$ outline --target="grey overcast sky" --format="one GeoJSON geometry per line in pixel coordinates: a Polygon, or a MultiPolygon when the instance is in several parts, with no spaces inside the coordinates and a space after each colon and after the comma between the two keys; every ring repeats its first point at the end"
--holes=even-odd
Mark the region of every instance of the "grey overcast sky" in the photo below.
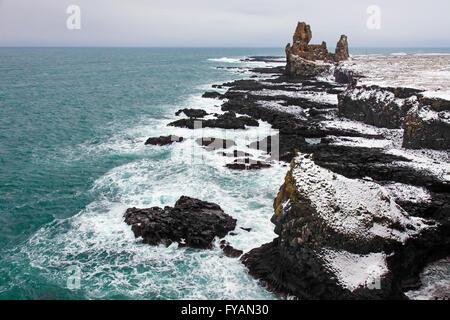
{"type": "Polygon", "coordinates": [[[203,46],[284,47],[291,39],[297,21],[301,20],[311,24],[314,44],[325,40],[330,48],[334,48],[340,34],[347,34],[351,47],[450,47],[450,0],[444,0],[345,0],[335,1],[271,0],[62,0],[0,0],[0,46],[203,46]],[[67,30],[66,21],[69,16],[66,12],[68,5],[78,5],[81,10],[81,30],[67,30]],[[381,10],[381,30],[372,30],[367,27],[367,8],[371,5],[378,5],[381,10]]]}

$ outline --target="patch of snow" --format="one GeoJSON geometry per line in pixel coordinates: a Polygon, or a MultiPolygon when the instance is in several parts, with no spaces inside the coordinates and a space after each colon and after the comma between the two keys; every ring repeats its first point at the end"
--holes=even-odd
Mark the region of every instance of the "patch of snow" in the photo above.
{"type": "Polygon", "coordinates": [[[407,201],[415,203],[427,203],[431,201],[431,195],[429,191],[422,187],[418,187],[410,185],[399,183],[393,183],[384,186],[389,192],[392,198],[396,201],[407,201]]]}
{"type": "Polygon", "coordinates": [[[318,144],[320,144],[322,140],[321,138],[305,138],[305,141],[309,144],[313,145],[318,144]]]}
{"type": "Polygon", "coordinates": [[[363,100],[361,101],[374,100],[378,104],[388,105],[393,103],[399,108],[403,107],[407,102],[409,103],[418,105],[418,100],[417,96],[412,96],[408,98],[404,99],[396,98],[394,94],[390,91],[386,90],[375,89],[363,88],[355,88],[344,91],[343,96],[350,98],[351,100],[358,101],[363,100]]]}
{"type": "Polygon", "coordinates": [[[329,121],[322,121],[321,124],[324,128],[335,129],[346,130],[350,130],[361,133],[371,135],[376,135],[380,134],[383,130],[377,127],[365,124],[361,122],[354,121],[342,118],[343,119],[337,119],[329,121]]]}
{"type": "Polygon", "coordinates": [[[320,253],[321,258],[325,261],[325,267],[335,274],[338,281],[343,287],[351,291],[364,287],[367,288],[376,288],[380,283],[381,278],[389,272],[386,261],[386,255],[383,253],[373,253],[366,255],[353,254],[346,251],[340,250],[323,249],[320,253]]]}
{"type": "Polygon", "coordinates": [[[393,145],[391,140],[381,139],[369,139],[361,137],[344,137],[328,136],[333,140],[331,144],[334,145],[338,145],[355,147],[378,148],[386,148],[393,145]]]}
{"type": "Polygon", "coordinates": [[[282,104],[286,102],[281,100],[276,100],[278,101],[257,101],[256,103],[261,106],[265,108],[295,115],[298,118],[302,120],[306,120],[308,115],[309,115],[309,109],[307,108],[305,109],[298,106],[291,105],[287,106],[286,106],[282,104]]]}
{"type": "Polygon", "coordinates": [[[426,95],[432,97],[438,97],[449,100],[450,96],[450,54],[426,54],[404,55],[377,55],[353,55],[351,61],[342,62],[339,66],[340,69],[350,71],[364,77],[358,80],[358,85],[376,85],[382,87],[403,87],[414,88],[427,91],[426,95]]]}
{"type": "Polygon", "coordinates": [[[438,112],[434,110],[429,106],[424,106],[420,108],[416,107],[415,107],[410,110],[410,112],[417,112],[418,115],[423,121],[428,122],[440,121],[448,123],[450,123],[450,111],[445,110],[445,111],[438,112]]]}
{"type": "Polygon", "coordinates": [[[331,94],[323,91],[319,92],[309,91],[292,91],[274,90],[262,89],[264,90],[250,92],[255,95],[266,96],[286,96],[292,98],[303,98],[315,102],[337,105],[338,103],[338,98],[336,94],[331,94]]]}
{"type": "Polygon", "coordinates": [[[403,129],[394,129],[380,128],[365,124],[361,122],[344,119],[337,119],[329,121],[322,121],[321,126],[331,129],[350,130],[363,134],[380,135],[385,139],[370,139],[359,137],[342,137],[328,136],[333,140],[331,144],[358,147],[383,148],[385,153],[403,157],[410,161],[396,161],[391,164],[395,166],[410,167],[417,170],[426,172],[434,176],[443,181],[450,181],[450,152],[444,151],[425,149],[415,150],[402,148],[403,140],[403,129]]]}
{"type": "Polygon", "coordinates": [[[351,236],[356,239],[369,240],[378,237],[404,242],[411,236],[417,234],[423,229],[428,227],[422,218],[410,217],[392,198],[387,190],[376,183],[359,179],[350,179],[323,168],[315,164],[310,155],[300,154],[294,160],[293,176],[299,192],[310,200],[320,218],[331,228],[339,233],[351,236]],[[392,227],[393,225],[400,226],[402,230],[392,227]]]}
{"type": "Polygon", "coordinates": [[[433,91],[429,90],[431,91],[426,91],[421,94],[425,97],[432,98],[438,98],[450,101],[450,92],[448,91],[442,91],[436,90],[438,91],[433,91]]]}
{"type": "Polygon", "coordinates": [[[442,151],[426,149],[415,150],[409,149],[391,149],[386,151],[386,153],[394,155],[403,157],[409,160],[408,162],[404,161],[396,161],[392,163],[395,165],[404,166],[413,168],[420,171],[425,171],[435,176],[441,180],[444,181],[450,182],[450,153],[447,151],[442,151]]]}

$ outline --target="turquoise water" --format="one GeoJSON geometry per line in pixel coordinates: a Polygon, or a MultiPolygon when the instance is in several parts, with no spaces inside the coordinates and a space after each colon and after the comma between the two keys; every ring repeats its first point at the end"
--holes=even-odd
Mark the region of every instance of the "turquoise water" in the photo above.
{"type": "Polygon", "coordinates": [[[245,76],[226,70],[217,70],[215,66],[231,66],[228,62],[209,60],[225,57],[241,57],[253,54],[282,54],[278,49],[12,49],[0,49],[0,230],[0,298],[28,299],[117,298],[169,299],[192,298],[268,298],[273,297],[247,276],[238,261],[222,257],[219,250],[209,251],[144,246],[134,239],[128,226],[123,223],[122,216],[128,206],[172,205],[183,194],[217,202],[231,215],[239,217],[241,222],[254,228],[269,228],[268,236],[257,239],[256,233],[239,235],[232,241],[249,250],[252,245],[272,238],[270,223],[271,203],[281,181],[274,182],[269,177],[274,174],[282,178],[283,169],[275,169],[261,175],[244,177],[238,174],[229,174],[214,162],[198,166],[186,162],[188,146],[160,147],[145,147],[143,143],[147,137],[176,132],[186,136],[192,134],[187,130],[166,128],[166,123],[175,119],[174,112],[182,107],[213,108],[219,102],[199,97],[214,82],[219,83],[245,76]],[[80,289],[68,290],[67,280],[74,266],[81,271],[80,289]],[[239,193],[245,187],[247,192],[239,193]]]}
{"type": "MultiPolygon", "coordinates": [[[[135,239],[129,227],[123,223],[123,214],[128,207],[171,206],[182,194],[219,203],[227,213],[238,219],[238,227],[250,227],[254,230],[250,233],[237,229],[238,236],[226,238],[234,246],[247,251],[269,241],[275,236],[270,221],[273,200],[288,168],[279,165],[259,172],[229,172],[215,154],[196,150],[191,130],[165,127],[167,123],[175,119],[174,112],[180,108],[203,108],[210,112],[217,111],[218,101],[201,98],[201,94],[213,84],[248,76],[215,66],[243,66],[235,59],[251,55],[283,55],[282,49],[113,49],[1,48],[0,56],[0,299],[256,299],[270,299],[275,298],[252,279],[238,260],[223,257],[220,249],[198,250],[145,246],[135,239]],[[176,133],[188,138],[186,142],[167,147],[145,147],[145,138],[176,133]],[[80,285],[71,286],[74,274],[80,285]]],[[[240,147],[274,132],[262,122],[260,128],[229,133],[219,129],[202,130],[205,136],[233,138],[240,147]]]]}

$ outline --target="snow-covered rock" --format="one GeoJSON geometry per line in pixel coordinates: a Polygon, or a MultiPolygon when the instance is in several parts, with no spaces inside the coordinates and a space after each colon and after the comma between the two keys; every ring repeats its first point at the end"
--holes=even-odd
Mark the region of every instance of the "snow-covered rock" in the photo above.
{"type": "MultiPolygon", "coordinates": [[[[294,159],[274,204],[275,213],[271,220],[275,225],[275,232],[279,237],[272,242],[255,249],[244,255],[242,260],[253,276],[261,280],[272,290],[296,296],[303,299],[405,299],[404,293],[414,281],[414,276],[434,250],[448,242],[447,231],[448,225],[442,227],[435,221],[410,215],[397,204],[393,195],[393,186],[387,188],[370,179],[350,179],[315,164],[313,155],[299,153],[294,159]]],[[[427,196],[423,190],[417,189],[417,201],[427,202],[427,196]]]]}
{"type": "Polygon", "coordinates": [[[450,110],[437,110],[431,105],[416,105],[408,113],[405,119],[404,127],[405,127],[404,133],[403,146],[407,148],[415,149],[426,148],[441,150],[446,150],[450,149],[450,110]]]}
{"type": "Polygon", "coordinates": [[[407,112],[414,106],[418,105],[418,97],[414,94],[419,93],[412,89],[405,97],[406,89],[401,92],[395,91],[399,89],[383,88],[373,86],[369,87],[350,87],[338,96],[339,101],[338,105],[339,111],[339,116],[354,120],[360,121],[370,125],[394,129],[402,127],[407,112]]]}

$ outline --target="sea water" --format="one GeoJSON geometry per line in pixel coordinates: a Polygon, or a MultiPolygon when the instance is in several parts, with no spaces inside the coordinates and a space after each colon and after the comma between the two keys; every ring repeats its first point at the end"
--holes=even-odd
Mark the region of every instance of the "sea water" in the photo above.
{"type": "Polygon", "coordinates": [[[238,260],[225,257],[217,245],[210,250],[144,245],[123,221],[123,215],[127,208],[173,205],[180,196],[184,195],[218,203],[225,212],[237,219],[237,235],[225,237],[234,247],[247,251],[272,240],[275,236],[270,219],[273,213],[273,201],[288,169],[285,165],[276,163],[269,169],[251,172],[231,171],[223,166],[228,161],[214,152],[202,150],[194,142],[198,136],[227,138],[236,141],[239,149],[258,155],[256,151],[246,149],[249,143],[276,133],[267,123],[260,122],[260,127],[235,131],[215,129],[192,130],[168,127],[168,123],[176,119],[174,113],[181,108],[201,108],[211,113],[220,112],[220,101],[201,98],[203,91],[211,89],[212,84],[248,77],[250,73],[224,67],[242,66],[255,67],[259,63],[243,63],[239,59],[253,55],[283,55],[282,49],[237,49],[79,48],[0,48],[0,299],[271,299],[276,298],[256,282],[238,260]],[[174,134],[187,138],[185,142],[162,147],[143,145],[147,137],[174,134]],[[240,228],[251,228],[251,233],[240,228]]]}
{"type": "MultiPolygon", "coordinates": [[[[255,63],[241,64],[239,58],[254,54],[274,55],[283,53],[278,49],[61,49],[53,48],[31,49],[0,49],[0,278],[0,298],[29,299],[113,298],[130,299],[231,299],[274,298],[249,276],[239,260],[225,257],[219,248],[207,250],[145,245],[135,238],[130,227],[123,222],[123,214],[128,207],[147,207],[173,205],[180,196],[185,195],[218,203],[224,211],[238,220],[237,235],[226,237],[232,245],[246,251],[272,240],[274,236],[270,218],[273,213],[272,204],[287,169],[280,165],[258,172],[234,172],[224,167],[224,161],[216,153],[195,148],[193,130],[166,127],[168,123],[176,119],[174,113],[181,108],[200,108],[212,112],[220,112],[220,101],[201,98],[201,94],[213,84],[249,76],[232,69],[216,69],[217,66],[259,66],[255,63]],[[143,145],[147,137],[175,134],[188,138],[186,142],[163,147],[143,145]],[[252,228],[250,233],[239,227],[252,228]]],[[[228,132],[220,129],[200,130],[199,135],[231,138],[243,148],[254,140],[276,132],[263,122],[258,128],[228,132]]]]}

